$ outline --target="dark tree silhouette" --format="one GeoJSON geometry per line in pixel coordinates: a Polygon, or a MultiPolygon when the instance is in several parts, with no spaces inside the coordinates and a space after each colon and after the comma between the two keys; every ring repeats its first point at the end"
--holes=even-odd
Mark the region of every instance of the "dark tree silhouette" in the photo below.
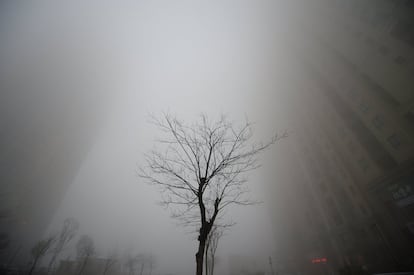
{"type": "Polygon", "coordinates": [[[137,269],[137,265],[141,262],[140,261],[139,255],[133,256],[132,256],[128,253],[125,263],[125,265],[128,270],[128,274],[130,275],[134,274],[136,269],[137,269]]]}
{"type": "Polygon", "coordinates": [[[137,261],[140,265],[140,275],[143,275],[146,268],[148,270],[148,274],[151,275],[154,267],[156,263],[156,259],[154,255],[151,254],[141,253],[136,256],[137,261]]]}
{"type": "Polygon", "coordinates": [[[90,236],[86,235],[83,235],[78,241],[76,246],[77,254],[79,261],[80,261],[79,272],[78,274],[82,274],[85,268],[90,257],[91,256],[95,253],[95,248],[93,240],[90,236]]]}
{"type": "Polygon", "coordinates": [[[105,261],[104,267],[103,274],[104,275],[109,271],[114,264],[118,262],[118,256],[116,251],[112,251],[108,256],[106,260],[105,261]]]}
{"type": "Polygon", "coordinates": [[[156,257],[152,254],[150,254],[147,256],[147,260],[149,268],[149,275],[152,275],[152,270],[153,272],[154,267],[157,263],[156,257]]]}
{"type": "Polygon", "coordinates": [[[201,275],[203,271],[203,265],[207,238],[213,226],[223,213],[223,209],[232,204],[243,205],[250,205],[254,203],[248,196],[248,190],[245,185],[247,180],[246,173],[259,167],[257,158],[259,153],[268,148],[280,138],[286,136],[274,136],[267,144],[250,142],[253,135],[251,122],[246,121],[239,127],[222,115],[217,121],[211,122],[206,115],[201,115],[201,119],[193,124],[188,125],[165,113],[162,119],[153,118],[152,123],[165,133],[166,137],[158,141],[163,146],[162,150],[154,150],[146,155],[146,167],[141,167],[138,174],[150,183],[160,186],[163,198],[162,202],[167,206],[174,205],[173,216],[179,219],[184,225],[195,225],[198,229],[198,249],[196,255],[196,274],[201,275]]]}
{"type": "Polygon", "coordinates": [[[140,275],[143,275],[145,264],[146,266],[146,255],[144,254],[138,254],[137,257],[138,261],[140,264],[140,275]]]}
{"type": "Polygon", "coordinates": [[[78,221],[72,218],[67,218],[64,222],[62,229],[57,238],[55,247],[53,249],[53,254],[48,266],[48,274],[51,270],[56,260],[60,254],[63,250],[68,244],[76,235],[79,228],[79,224],[78,221]]]}
{"type": "Polygon", "coordinates": [[[30,269],[28,274],[32,274],[34,271],[39,261],[51,248],[56,239],[54,236],[52,236],[40,241],[35,244],[31,250],[31,254],[33,258],[33,261],[30,269]]]}

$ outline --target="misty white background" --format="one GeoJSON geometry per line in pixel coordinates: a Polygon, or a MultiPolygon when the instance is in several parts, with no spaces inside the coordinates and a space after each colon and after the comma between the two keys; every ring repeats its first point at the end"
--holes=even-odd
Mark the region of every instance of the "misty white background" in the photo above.
{"type": "MultiPolygon", "coordinates": [[[[79,101],[84,96],[92,96],[90,112],[95,113],[100,107],[101,127],[74,180],[44,235],[59,230],[65,217],[74,217],[80,221],[80,234],[92,235],[98,254],[103,257],[115,247],[121,255],[128,249],[136,253],[154,253],[158,260],[157,272],[169,272],[177,274],[193,274],[195,269],[196,235],[188,233],[189,229],[176,226],[168,211],[157,205],[159,197],[156,187],[146,185],[136,174],[137,167],[142,163],[142,155],[154,145],[158,132],[148,121],[148,113],[156,115],[166,111],[190,123],[202,112],[214,118],[223,112],[236,121],[246,117],[255,122],[257,138],[264,140],[276,132],[286,129],[281,103],[291,84],[294,66],[285,42],[287,7],[277,1],[71,1],[66,3],[54,1],[39,1],[14,7],[5,21],[12,26],[7,50],[16,58],[12,61],[23,67],[51,91],[62,96],[66,93],[79,92],[79,101]]],[[[220,241],[218,249],[218,273],[226,271],[227,255],[242,254],[250,256],[267,268],[268,256],[272,255],[275,246],[272,236],[276,230],[269,220],[272,212],[271,195],[266,195],[266,185],[274,184],[275,177],[267,176],[272,169],[271,157],[277,154],[277,148],[273,148],[263,156],[264,166],[250,175],[251,195],[265,202],[261,206],[230,208],[228,218],[237,223],[220,241]]]]}

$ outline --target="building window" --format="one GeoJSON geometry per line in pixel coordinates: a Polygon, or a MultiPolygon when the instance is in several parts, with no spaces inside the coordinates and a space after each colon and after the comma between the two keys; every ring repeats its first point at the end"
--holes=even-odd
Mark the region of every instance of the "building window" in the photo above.
{"type": "MultiPolygon", "coordinates": [[[[413,128],[414,126],[414,113],[410,112],[411,113],[406,113],[404,116],[405,119],[410,123],[413,128]]],[[[414,91],[413,92],[414,94],[414,91]]]]}
{"type": "Polygon", "coordinates": [[[361,31],[355,31],[353,34],[355,37],[356,38],[358,39],[361,38],[362,34],[361,31]]]}
{"type": "Polygon", "coordinates": [[[347,179],[348,175],[347,177],[347,174],[344,169],[340,169],[342,177],[344,178],[342,179],[347,179]]]}
{"type": "Polygon", "coordinates": [[[365,39],[366,44],[371,46],[375,43],[374,42],[372,39],[373,38],[367,37],[365,39]]]}
{"type": "Polygon", "coordinates": [[[327,192],[327,187],[325,183],[323,182],[319,182],[319,187],[322,193],[323,191],[323,193],[327,192]]]}
{"type": "Polygon", "coordinates": [[[369,214],[366,208],[363,204],[359,204],[360,209],[362,214],[364,215],[368,215],[369,214]]]}
{"type": "Polygon", "coordinates": [[[338,209],[335,204],[331,197],[326,200],[328,211],[328,212],[332,220],[334,221],[335,225],[339,226],[339,225],[343,224],[343,220],[340,213],[339,213],[338,209]]]}
{"type": "Polygon", "coordinates": [[[400,148],[402,143],[401,144],[401,140],[397,134],[393,134],[387,138],[388,143],[395,149],[399,149],[400,148]]]}
{"type": "Polygon", "coordinates": [[[343,220],[342,220],[341,216],[337,215],[333,217],[334,221],[337,226],[339,226],[343,224],[343,220]]]}
{"type": "Polygon", "coordinates": [[[349,98],[352,99],[358,98],[357,97],[357,93],[354,89],[350,88],[351,89],[348,89],[347,93],[349,98]]]}
{"type": "Polygon", "coordinates": [[[337,130],[338,134],[340,137],[345,138],[347,137],[347,134],[346,130],[342,127],[338,127],[337,130]]]}
{"type": "Polygon", "coordinates": [[[315,166],[314,165],[312,171],[313,169],[313,176],[317,179],[318,179],[322,176],[321,175],[318,168],[315,166]]]}
{"type": "Polygon", "coordinates": [[[326,142],[325,141],[324,146],[327,152],[332,153],[332,150],[328,142],[326,142]]]}
{"type": "Polygon", "coordinates": [[[412,25],[408,22],[398,21],[392,27],[390,34],[396,38],[403,41],[408,44],[412,46],[414,45],[412,37],[413,35],[412,29],[412,25]]]}
{"type": "Polygon", "coordinates": [[[406,65],[407,63],[407,59],[401,56],[397,56],[394,60],[396,64],[401,65],[406,65]]]}
{"type": "Polygon", "coordinates": [[[358,161],[358,165],[363,172],[366,172],[368,170],[369,166],[369,165],[368,161],[364,158],[360,158],[358,161]]]}
{"type": "Polygon", "coordinates": [[[378,47],[380,53],[385,56],[388,55],[389,51],[389,49],[383,45],[380,45],[379,48],[378,47]]]}
{"type": "Polygon", "coordinates": [[[382,130],[384,125],[384,121],[381,115],[377,115],[373,118],[372,122],[376,129],[377,128],[378,130],[382,130]]]}
{"type": "Polygon", "coordinates": [[[356,147],[354,143],[353,144],[352,140],[349,140],[348,145],[349,149],[351,153],[355,153],[356,151],[356,147]]]}
{"type": "Polygon", "coordinates": [[[307,211],[306,216],[310,225],[313,225],[314,223],[313,218],[312,220],[312,215],[308,212],[307,211]]]}
{"type": "Polygon", "coordinates": [[[367,114],[368,114],[369,110],[368,106],[363,102],[360,102],[359,106],[359,110],[360,109],[362,113],[367,114]]]}
{"type": "Polygon", "coordinates": [[[353,196],[356,196],[356,192],[353,186],[351,185],[349,185],[349,188],[353,196]]]}

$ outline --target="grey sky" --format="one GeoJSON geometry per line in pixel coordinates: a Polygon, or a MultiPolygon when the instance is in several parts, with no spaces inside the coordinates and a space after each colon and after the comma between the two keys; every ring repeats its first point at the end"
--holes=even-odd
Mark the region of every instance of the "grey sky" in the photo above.
{"type": "MultiPolygon", "coordinates": [[[[95,239],[99,253],[104,256],[107,250],[118,247],[121,254],[126,247],[145,253],[151,252],[159,256],[159,271],[192,274],[195,264],[194,257],[196,245],[195,235],[186,234],[187,229],[175,226],[175,221],[169,218],[169,211],[155,205],[158,197],[157,189],[142,182],[136,175],[136,168],[141,163],[143,153],[153,146],[157,133],[147,121],[148,112],[157,115],[164,111],[172,113],[185,120],[194,120],[201,111],[213,116],[226,112],[234,120],[248,118],[256,122],[257,138],[265,138],[286,126],[283,119],[275,120],[281,107],[275,99],[287,92],[292,70],[282,37],[284,6],[276,1],[219,1],[211,2],[179,1],[125,1],[121,3],[76,1],[58,4],[54,1],[42,1],[15,8],[17,17],[10,20],[14,26],[8,51],[16,56],[22,52],[21,61],[30,65],[27,73],[47,88],[53,96],[47,96],[48,100],[64,100],[65,93],[79,93],[79,100],[89,96],[90,111],[104,117],[101,129],[49,227],[48,232],[56,231],[65,217],[75,217],[80,221],[82,233],[89,234],[95,239]]],[[[266,262],[273,249],[272,230],[267,214],[269,204],[265,204],[248,208],[232,209],[228,216],[238,224],[224,236],[219,248],[219,256],[224,257],[230,253],[246,253],[266,262]]],[[[265,201],[263,185],[269,183],[262,170],[251,175],[251,188],[254,196],[265,201]]],[[[272,170],[268,164],[261,169],[272,170]]]]}

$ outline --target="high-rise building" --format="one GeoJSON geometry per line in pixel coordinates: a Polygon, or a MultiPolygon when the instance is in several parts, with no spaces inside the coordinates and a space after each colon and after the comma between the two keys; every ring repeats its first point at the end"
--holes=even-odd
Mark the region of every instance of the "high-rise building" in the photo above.
{"type": "Polygon", "coordinates": [[[23,264],[28,263],[30,249],[36,241],[41,239],[55,211],[58,207],[97,134],[103,121],[107,102],[109,85],[102,80],[105,69],[97,71],[101,53],[97,49],[88,49],[74,36],[70,42],[65,38],[69,31],[62,35],[61,29],[54,29],[50,24],[42,25],[38,18],[45,18],[45,13],[36,14],[36,9],[25,8],[19,5],[3,4],[0,16],[1,25],[0,32],[2,39],[0,50],[0,173],[0,266],[23,264]]]}
{"type": "Polygon", "coordinates": [[[1,104],[3,123],[0,136],[1,165],[0,170],[1,194],[0,213],[0,232],[1,236],[0,263],[4,265],[27,261],[28,250],[35,242],[40,240],[54,213],[60,204],[68,187],[73,180],[96,135],[99,125],[97,118],[88,111],[77,104],[70,104],[67,100],[64,105],[57,102],[50,106],[43,105],[33,106],[33,101],[22,107],[14,97],[10,96],[1,104]],[[73,113],[65,108],[77,108],[77,112],[73,113]],[[51,110],[58,107],[59,111],[51,110]],[[28,111],[24,108],[34,108],[28,111]]]}
{"type": "Polygon", "coordinates": [[[336,271],[342,268],[356,268],[372,272],[377,271],[410,270],[414,268],[414,45],[414,5],[409,1],[349,1],[343,2],[309,1],[306,12],[298,16],[297,29],[290,37],[290,44],[303,67],[303,90],[290,95],[288,114],[292,131],[288,148],[283,156],[290,161],[283,172],[288,180],[274,191],[285,197],[276,206],[289,209],[289,216],[277,213],[276,228],[282,223],[286,229],[281,231],[286,234],[278,253],[282,263],[298,270],[314,270],[314,274],[336,271]]]}

